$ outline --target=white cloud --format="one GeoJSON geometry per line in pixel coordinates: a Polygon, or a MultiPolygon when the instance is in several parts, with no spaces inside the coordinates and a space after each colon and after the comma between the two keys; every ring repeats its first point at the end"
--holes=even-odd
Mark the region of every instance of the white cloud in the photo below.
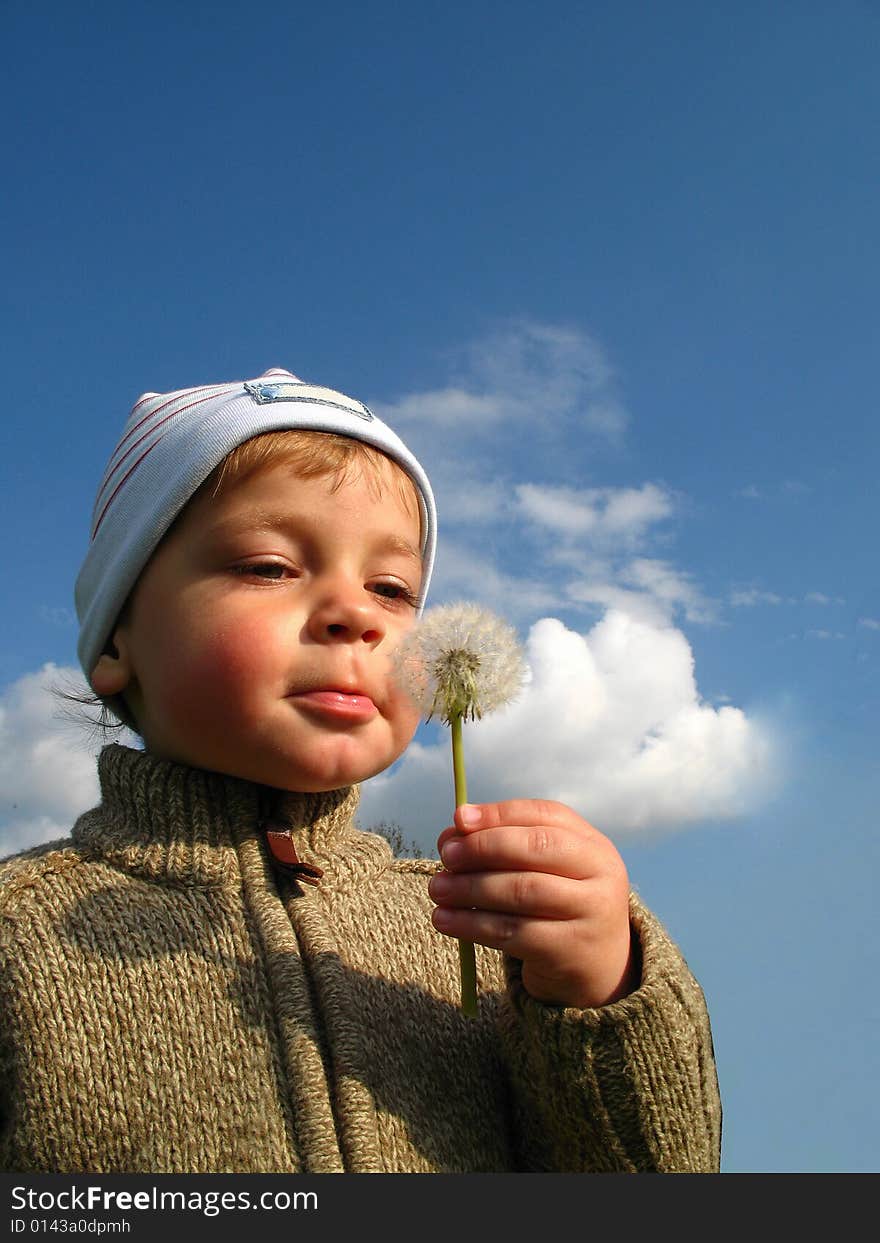
{"type": "Polygon", "coordinates": [[[24,675],[4,690],[0,702],[0,856],[69,834],[75,818],[98,800],[98,787],[94,755],[98,748],[86,726],[77,726],[67,719],[52,690],[55,686],[84,685],[78,670],[47,663],[39,671],[24,675]]]}
{"type": "Polygon", "coordinates": [[[604,525],[610,534],[630,540],[639,541],[650,526],[670,516],[674,510],[674,499],[668,491],[648,482],[640,488],[625,488],[605,490],[606,505],[604,515],[604,525]]]}
{"type": "Polygon", "coordinates": [[[601,488],[581,489],[525,483],[517,486],[515,492],[520,511],[525,518],[568,539],[585,536],[592,542],[629,546],[641,542],[650,526],[670,516],[674,510],[674,502],[670,493],[654,484],[648,483],[639,488],[601,488]]]}
{"type": "Polygon", "coordinates": [[[838,596],[832,597],[820,592],[813,591],[806,594],[804,598],[806,603],[814,604],[822,606],[837,605],[842,605],[846,603],[845,598],[838,596]]]}
{"type": "Polygon", "coordinates": [[[398,396],[394,403],[371,403],[378,413],[400,428],[416,453],[429,465],[439,513],[440,543],[431,600],[459,599],[466,594],[521,621],[567,607],[576,610],[616,607],[658,624],[678,613],[693,622],[714,621],[717,610],[687,573],[651,556],[654,543],[670,541],[657,527],[680,513],[682,498],[656,481],[630,486],[582,486],[598,444],[618,439],[628,419],[616,399],[614,373],[599,343],[578,330],[520,320],[509,323],[458,355],[461,373],[453,384],[398,396]]]}
{"type": "Polygon", "coordinates": [[[858,618],[858,626],[872,630],[880,630],[880,620],[869,617],[858,618]]]}
{"type": "MultiPolygon", "coordinates": [[[[459,350],[452,363],[458,372],[449,384],[401,394],[388,401],[369,401],[376,413],[400,431],[415,454],[429,466],[443,535],[450,529],[466,533],[478,553],[482,537],[479,528],[521,526],[528,515],[517,512],[516,484],[526,483],[536,464],[554,479],[582,478],[581,464],[600,446],[618,446],[628,419],[616,396],[612,370],[600,346],[584,332],[524,320],[508,321],[474,345],[459,350]]],[[[627,497],[616,498],[609,492],[602,505],[605,524],[636,521],[621,509],[627,497]]],[[[644,505],[651,501],[648,493],[629,502],[644,505]]]]}
{"type": "Polygon", "coordinates": [[[434,390],[428,390],[407,395],[395,403],[381,403],[372,407],[392,426],[403,426],[418,422],[427,423],[448,431],[469,427],[476,422],[482,426],[492,425],[505,415],[505,404],[501,394],[478,394],[459,387],[448,387],[434,390]]]}
{"type": "Polygon", "coordinates": [[[690,576],[661,559],[637,558],[614,564],[599,561],[585,565],[582,573],[567,584],[566,594],[570,600],[595,607],[618,610],[646,624],[660,626],[669,625],[679,611],[688,620],[707,624],[718,619],[716,604],[704,596],[690,576]]]}
{"type": "Polygon", "coordinates": [[[599,524],[599,515],[593,498],[595,494],[562,487],[544,487],[533,484],[521,484],[516,487],[516,494],[522,514],[540,525],[569,537],[592,533],[599,524]]]}
{"type": "Polygon", "coordinates": [[[768,605],[775,606],[785,603],[784,598],[776,593],[755,588],[733,590],[730,595],[730,602],[733,607],[753,607],[759,605],[768,605]]]}
{"type": "Polygon", "coordinates": [[[475,548],[447,539],[442,541],[441,549],[431,587],[432,602],[451,601],[466,597],[517,620],[534,618],[537,613],[556,607],[561,603],[559,593],[541,578],[525,575],[517,576],[504,573],[490,554],[475,548]]]}
{"type": "Polygon", "coordinates": [[[391,401],[371,400],[369,406],[392,426],[400,429],[418,454],[430,448],[432,462],[448,453],[453,435],[455,456],[460,463],[475,445],[489,435],[496,449],[508,440],[512,449],[519,448],[524,435],[536,441],[554,436],[562,424],[605,442],[618,443],[630,419],[616,394],[612,369],[600,345],[583,331],[519,319],[504,323],[477,343],[460,351],[455,362],[461,373],[454,384],[405,394],[391,401]]]}
{"type": "Polygon", "coordinates": [[[52,606],[43,604],[38,607],[37,614],[40,620],[51,625],[59,627],[73,627],[77,621],[75,610],[65,606],[52,606]]]}
{"type": "Polygon", "coordinates": [[[536,528],[551,532],[559,539],[546,558],[559,567],[567,567],[570,575],[563,594],[569,601],[596,607],[618,609],[647,622],[661,624],[680,612],[689,620],[704,623],[717,620],[716,604],[705,598],[691,576],[661,558],[625,556],[647,545],[652,527],[675,514],[678,502],[670,491],[650,482],[639,487],[575,489],[521,483],[515,490],[519,513],[536,528]]]}
{"type": "Polygon", "coordinates": [[[717,616],[715,604],[704,596],[688,573],[678,570],[665,561],[656,559],[637,558],[624,567],[622,574],[624,580],[631,583],[666,609],[667,617],[680,610],[688,620],[698,622],[713,622],[717,616]]]}
{"type": "Polygon", "coordinates": [[[613,582],[599,579],[587,579],[582,581],[569,583],[567,590],[570,599],[576,603],[604,610],[621,612],[644,624],[659,627],[668,623],[668,608],[647,593],[635,591],[613,582]]]}
{"type": "Polygon", "coordinates": [[[755,500],[770,500],[777,497],[790,498],[804,496],[812,491],[811,486],[799,480],[785,480],[771,486],[769,490],[752,484],[746,485],[734,491],[733,495],[746,499],[755,500]]]}
{"type": "Polygon", "coordinates": [[[737,608],[763,605],[776,606],[784,604],[790,605],[805,604],[821,606],[843,605],[847,602],[840,596],[830,596],[822,592],[812,591],[805,594],[802,599],[789,596],[785,597],[774,592],[752,587],[732,591],[729,598],[730,604],[737,608]]]}
{"type": "MultiPolygon", "coordinates": [[[[567,803],[602,831],[619,836],[679,829],[700,822],[741,816],[762,799],[770,787],[774,762],[770,733],[733,706],[713,707],[701,701],[696,687],[691,648],[681,631],[612,610],[584,636],[551,617],[541,619],[531,629],[526,647],[531,678],[518,703],[465,729],[469,795],[476,802],[521,796],[550,798],[567,803]]],[[[393,771],[365,784],[360,822],[397,821],[428,850],[451,815],[451,767],[445,734],[436,744],[415,744],[393,771]]]]}
{"type": "Polygon", "coordinates": [[[629,418],[614,394],[613,371],[601,344],[580,329],[546,324],[522,317],[501,327],[466,352],[470,374],[490,391],[506,395],[508,408],[515,408],[520,416],[532,420],[556,414],[574,415],[582,427],[615,439],[624,431],[629,418]]]}
{"type": "Polygon", "coordinates": [[[415,452],[430,464],[440,523],[440,546],[431,599],[460,599],[465,593],[522,621],[565,608],[575,611],[615,608],[659,626],[679,616],[699,624],[718,620],[717,604],[705,598],[692,576],[653,554],[658,543],[669,545],[671,534],[658,528],[680,514],[685,499],[657,481],[627,486],[584,486],[581,481],[596,470],[590,458],[609,429],[617,439],[627,420],[616,399],[614,373],[599,343],[578,330],[520,320],[505,325],[459,355],[462,373],[448,386],[402,395],[393,403],[372,403],[377,412],[401,427],[415,452]]]}
{"type": "Polygon", "coordinates": [[[508,517],[511,507],[509,486],[499,478],[484,478],[460,465],[456,470],[432,470],[432,487],[437,497],[439,510],[443,520],[443,526],[466,527],[496,523],[508,517]]]}

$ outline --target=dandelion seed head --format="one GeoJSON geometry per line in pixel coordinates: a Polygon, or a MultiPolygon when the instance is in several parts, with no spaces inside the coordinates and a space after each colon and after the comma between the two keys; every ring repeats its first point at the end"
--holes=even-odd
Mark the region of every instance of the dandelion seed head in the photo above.
{"type": "Polygon", "coordinates": [[[430,608],[404,639],[395,654],[395,675],[400,685],[428,718],[439,716],[449,724],[456,715],[466,719],[476,719],[516,698],[522,686],[525,673],[524,657],[515,631],[510,625],[489,611],[474,604],[460,603],[430,608]]]}

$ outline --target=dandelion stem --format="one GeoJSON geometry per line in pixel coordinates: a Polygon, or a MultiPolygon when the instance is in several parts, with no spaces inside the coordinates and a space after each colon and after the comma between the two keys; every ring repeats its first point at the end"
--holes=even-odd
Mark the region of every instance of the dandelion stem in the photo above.
{"type": "MultiPolygon", "coordinates": [[[[461,980],[461,1006],[466,1017],[477,1017],[476,969],[474,943],[458,939],[461,980]]],[[[454,713],[449,720],[451,732],[456,808],[467,802],[467,795],[462,730],[462,713],[454,713]]]]}
{"type": "Polygon", "coordinates": [[[467,802],[467,795],[462,728],[462,716],[459,712],[450,718],[455,790],[455,804],[457,808],[467,802]]]}

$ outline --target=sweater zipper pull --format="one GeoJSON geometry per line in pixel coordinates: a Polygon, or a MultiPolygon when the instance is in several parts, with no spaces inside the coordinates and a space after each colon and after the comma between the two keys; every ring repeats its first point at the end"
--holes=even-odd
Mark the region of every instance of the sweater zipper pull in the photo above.
{"type": "Polygon", "coordinates": [[[299,859],[294,843],[292,831],[284,826],[271,821],[265,821],[259,826],[265,834],[266,841],[273,863],[278,870],[311,885],[317,886],[323,874],[323,869],[299,859]]]}

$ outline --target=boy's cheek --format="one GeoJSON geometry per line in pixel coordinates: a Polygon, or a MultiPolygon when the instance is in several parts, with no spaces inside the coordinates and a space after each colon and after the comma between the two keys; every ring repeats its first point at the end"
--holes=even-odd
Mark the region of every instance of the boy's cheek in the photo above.
{"type": "Polygon", "coordinates": [[[224,680],[245,679],[268,674],[270,665],[275,672],[281,672],[286,668],[285,646],[276,635],[267,632],[265,627],[242,618],[216,626],[209,625],[194,629],[181,636],[175,658],[183,670],[184,665],[203,678],[209,677],[224,680]]]}
{"type": "Polygon", "coordinates": [[[233,635],[222,631],[205,634],[181,634],[175,643],[164,645],[141,688],[151,707],[173,721],[188,722],[215,711],[218,705],[242,704],[254,697],[265,686],[266,670],[260,666],[260,655],[265,652],[257,636],[240,627],[233,635]]]}
{"type": "Polygon", "coordinates": [[[403,741],[402,745],[405,749],[412,740],[418,728],[421,719],[421,715],[419,710],[406,695],[401,692],[395,691],[393,701],[394,713],[398,726],[398,737],[403,741]]]}

